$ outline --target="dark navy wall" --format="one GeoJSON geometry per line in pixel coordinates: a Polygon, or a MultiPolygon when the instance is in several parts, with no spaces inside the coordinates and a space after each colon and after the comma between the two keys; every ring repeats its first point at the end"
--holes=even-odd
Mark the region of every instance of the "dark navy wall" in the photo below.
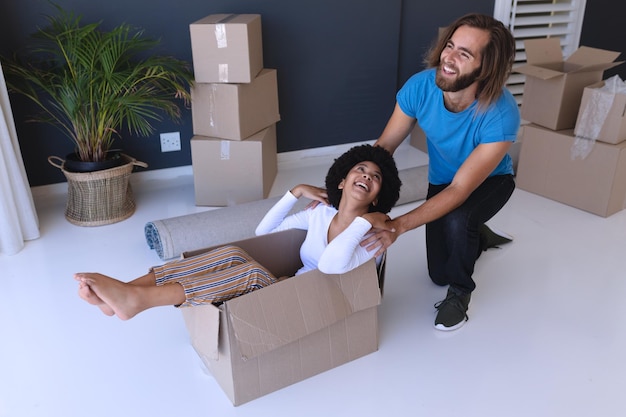
{"type": "MultiPolygon", "coordinates": [[[[620,12],[618,6],[619,3],[612,0],[587,0],[580,42],[580,45],[609,50],[623,52],[616,60],[621,61],[626,60],[626,38],[623,34],[624,30],[624,13],[620,12]]],[[[626,79],[626,64],[622,64],[608,70],[604,74],[604,79],[608,78],[614,75],[619,75],[623,81],[626,79]]]]}
{"type": "MultiPolygon", "coordinates": [[[[283,152],[375,139],[381,132],[393,108],[396,90],[413,73],[422,68],[421,59],[438,29],[465,12],[477,11],[489,14],[493,13],[493,0],[450,0],[441,4],[419,0],[318,0],[311,2],[288,0],[183,0],[176,2],[161,0],[110,0],[104,1],[80,0],[57,0],[58,4],[83,16],[85,22],[103,21],[105,27],[125,22],[143,28],[147,35],[161,39],[161,52],[192,62],[188,25],[194,21],[212,13],[257,13],[262,14],[264,58],[264,67],[277,69],[281,120],[277,125],[278,151],[283,152]]],[[[49,155],[63,156],[73,151],[72,144],[55,129],[48,126],[25,122],[32,105],[16,95],[12,103],[21,148],[30,182],[34,186],[65,181],[62,172],[46,162],[49,155]]],[[[143,138],[126,135],[117,145],[130,155],[149,164],[149,170],[191,164],[189,141],[192,135],[191,114],[186,110],[181,125],[165,120],[151,137],[143,138]],[[159,132],[181,131],[182,148],[180,152],[160,153],[159,132]]],[[[0,2],[0,53],[7,54],[19,49],[36,26],[45,23],[43,15],[54,11],[46,0],[21,0],[0,2]]]]}

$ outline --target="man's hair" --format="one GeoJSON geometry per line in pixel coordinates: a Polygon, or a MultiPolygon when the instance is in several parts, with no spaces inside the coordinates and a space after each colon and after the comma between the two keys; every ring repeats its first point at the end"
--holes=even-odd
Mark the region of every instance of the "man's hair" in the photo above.
{"type": "Polygon", "coordinates": [[[382,175],[382,181],[376,205],[370,205],[369,212],[375,212],[388,213],[396,203],[399,198],[401,183],[395,162],[391,154],[385,149],[381,147],[366,144],[354,146],[336,159],[328,172],[325,180],[325,184],[330,204],[338,209],[342,194],[342,191],[338,187],[342,180],[345,179],[350,170],[359,163],[366,161],[370,161],[378,166],[382,175]]]}
{"type": "Polygon", "coordinates": [[[510,73],[515,59],[515,39],[503,23],[487,15],[473,13],[465,15],[459,18],[441,32],[437,40],[426,54],[425,63],[427,67],[438,67],[440,63],[440,56],[447,43],[458,28],[464,26],[485,30],[489,33],[489,41],[481,53],[481,70],[477,78],[478,82],[478,89],[476,98],[479,103],[479,108],[484,109],[497,100],[510,73]]]}

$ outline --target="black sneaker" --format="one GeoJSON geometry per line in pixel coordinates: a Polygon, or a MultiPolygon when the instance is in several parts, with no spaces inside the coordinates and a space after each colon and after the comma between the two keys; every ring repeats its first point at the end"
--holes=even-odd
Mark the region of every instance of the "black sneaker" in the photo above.
{"type": "Polygon", "coordinates": [[[438,330],[447,331],[455,330],[463,326],[468,319],[467,312],[471,296],[470,293],[457,294],[453,289],[449,288],[445,299],[435,304],[434,306],[438,311],[435,321],[434,327],[438,330]]]}
{"type": "Polygon", "coordinates": [[[482,251],[492,248],[499,248],[500,245],[508,243],[512,241],[513,237],[501,231],[495,230],[490,228],[485,224],[483,224],[480,229],[480,242],[482,251]]]}

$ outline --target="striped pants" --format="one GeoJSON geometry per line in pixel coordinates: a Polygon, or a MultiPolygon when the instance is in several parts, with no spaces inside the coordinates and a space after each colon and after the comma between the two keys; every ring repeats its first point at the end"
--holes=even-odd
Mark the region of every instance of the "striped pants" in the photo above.
{"type": "Polygon", "coordinates": [[[170,283],[179,283],[184,288],[186,300],[180,307],[186,307],[211,303],[218,304],[238,296],[274,283],[278,280],[265,268],[257,262],[244,251],[236,246],[227,245],[193,257],[174,261],[152,268],[156,278],[156,285],[158,286],[170,283]]]}

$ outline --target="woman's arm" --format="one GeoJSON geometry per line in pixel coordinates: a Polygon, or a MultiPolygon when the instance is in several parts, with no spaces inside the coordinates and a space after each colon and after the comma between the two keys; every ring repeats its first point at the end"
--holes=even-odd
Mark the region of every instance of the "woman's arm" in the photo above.
{"type": "Polygon", "coordinates": [[[374,146],[378,146],[382,147],[393,154],[397,148],[408,136],[416,124],[416,119],[405,114],[401,109],[397,103],[396,104],[394,110],[386,126],[381,135],[375,143],[374,146]]]}
{"type": "Polygon", "coordinates": [[[301,184],[289,191],[269,210],[260,222],[255,231],[256,236],[294,228],[308,230],[308,219],[309,213],[305,210],[287,217],[288,214],[300,197],[304,197],[324,203],[328,205],[326,190],[317,187],[301,184]]]}
{"type": "Polygon", "coordinates": [[[369,250],[359,245],[373,225],[363,217],[357,217],[349,226],[332,240],[326,247],[322,253],[318,262],[318,269],[322,272],[328,274],[335,274],[347,272],[361,265],[374,257],[377,248],[369,250]]]}

